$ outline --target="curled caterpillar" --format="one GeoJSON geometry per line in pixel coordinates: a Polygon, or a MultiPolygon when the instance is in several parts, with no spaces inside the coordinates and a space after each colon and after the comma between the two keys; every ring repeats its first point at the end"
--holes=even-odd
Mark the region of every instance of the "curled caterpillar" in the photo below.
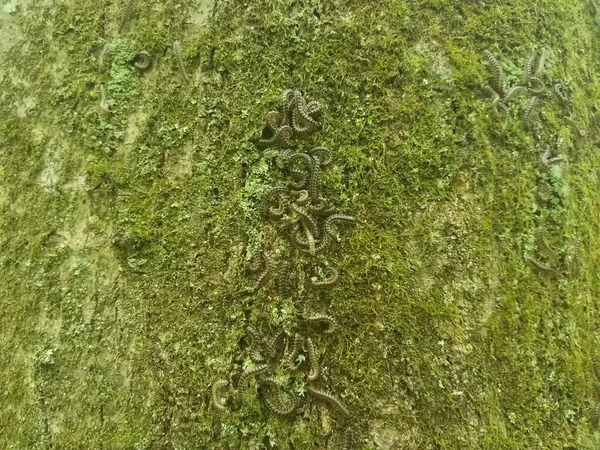
{"type": "Polygon", "coordinates": [[[310,381],[316,381],[319,377],[320,373],[320,369],[317,356],[316,351],[314,344],[310,338],[306,338],[306,344],[308,356],[309,365],[310,369],[307,378],[310,381]]]}
{"type": "Polygon", "coordinates": [[[570,101],[569,100],[565,93],[564,93],[562,85],[560,83],[556,83],[554,86],[554,90],[555,94],[560,101],[564,103],[568,103],[570,101]]]}
{"type": "Polygon", "coordinates": [[[321,390],[311,385],[308,385],[307,392],[311,395],[330,404],[331,405],[344,416],[347,417],[350,415],[349,411],[346,407],[338,398],[331,394],[321,390]]]}
{"type": "Polygon", "coordinates": [[[489,50],[485,49],[484,54],[491,65],[493,77],[490,82],[491,87],[502,97],[504,96],[504,82],[503,73],[501,67],[496,59],[489,50]]]}
{"type": "Polygon", "coordinates": [[[177,40],[173,42],[173,48],[176,61],[179,71],[183,79],[187,81],[188,77],[188,76],[183,60],[180,44],[178,40],[177,40]]]}
{"type": "Polygon", "coordinates": [[[267,355],[272,358],[275,358],[279,352],[280,347],[282,343],[287,338],[287,334],[284,330],[280,330],[270,341],[268,341],[266,345],[267,355]]]}
{"type": "Polygon", "coordinates": [[[338,279],[339,277],[339,273],[335,268],[331,267],[326,267],[326,269],[329,273],[329,276],[324,279],[325,280],[319,281],[312,281],[312,285],[316,287],[329,287],[333,285],[338,279]]]}
{"type": "Polygon", "coordinates": [[[324,226],[326,234],[335,237],[335,234],[332,227],[332,222],[339,221],[346,222],[355,224],[358,223],[358,220],[351,216],[339,214],[335,214],[328,217],[325,222],[324,226]]]}
{"type": "Polygon", "coordinates": [[[142,70],[146,70],[151,66],[152,62],[151,56],[150,56],[149,52],[143,50],[138,53],[134,59],[133,64],[137,69],[142,70]]]}
{"type": "Polygon", "coordinates": [[[276,381],[271,378],[266,380],[263,384],[265,387],[264,400],[268,408],[277,415],[285,416],[289,416],[295,413],[300,403],[291,392],[284,391],[282,388],[277,385],[276,381]]]}
{"type": "Polygon", "coordinates": [[[332,151],[328,148],[323,146],[317,146],[308,151],[309,154],[314,156],[321,155],[320,159],[319,157],[321,167],[327,167],[332,163],[333,159],[333,155],[332,151]]]}
{"type": "Polygon", "coordinates": [[[309,324],[325,325],[325,329],[324,334],[331,334],[338,326],[337,321],[330,316],[323,314],[317,314],[306,318],[306,322],[309,324]]]}
{"type": "Polygon", "coordinates": [[[227,409],[225,403],[225,399],[219,397],[218,393],[220,389],[229,385],[229,381],[222,379],[213,383],[212,388],[212,403],[215,408],[219,411],[226,411],[227,409]]]}

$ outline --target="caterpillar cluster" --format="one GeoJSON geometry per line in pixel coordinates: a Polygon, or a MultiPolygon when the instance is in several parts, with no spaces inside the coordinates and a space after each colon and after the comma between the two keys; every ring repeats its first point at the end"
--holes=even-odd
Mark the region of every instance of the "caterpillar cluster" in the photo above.
{"type": "Polygon", "coordinates": [[[485,93],[489,96],[491,104],[491,113],[493,118],[500,121],[507,118],[508,106],[510,102],[521,95],[530,97],[527,105],[521,116],[522,124],[527,128],[534,110],[545,87],[542,79],[545,61],[545,50],[533,48],[525,64],[522,78],[520,83],[507,89],[505,85],[502,69],[496,58],[492,54],[489,50],[484,50],[484,55],[490,64],[492,73],[492,77],[489,82],[484,88],[485,93]]]}
{"type": "MultiPolygon", "coordinates": [[[[246,389],[253,379],[259,392],[259,399],[267,410],[278,416],[287,417],[294,416],[308,402],[320,403],[335,415],[343,425],[352,415],[350,408],[327,387],[328,380],[321,366],[324,357],[318,338],[331,336],[339,328],[338,321],[326,314],[308,314],[303,293],[308,291],[311,297],[325,295],[325,289],[334,286],[340,278],[338,270],[328,265],[315,277],[304,277],[305,273],[315,273],[314,269],[305,270],[318,255],[339,240],[337,226],[360,223],[354,216],[341,213],[325,196],[323,190],[323,173],[333,162],[333,152],[326,146],[314,145],[301,148],[294,140],[309,138],[322,128],[322,105],[316,101],[308,101],[300,90],[288,89],[283,92],[280,108],[267,113],[261,136],[255,142],[257,148],[279,148],[280,152],[274,161],[283,174],[285,181],[266,190],[259,202],[258,212],[262,218],[272,223],[283,239],[282,248],[265,248],[255,254],[248,267],[248,273],[255,274],[258,293],[270,292],[273,278],[278,300],[291,302],[299,309],[293,320],[266,337],[250,326],[245,330],[250,342],[246,349],[246,369],[231,379],[238,381],[225,385],[221,379],[213,386],[213,403],[215,410],[222,411],[226,404],[218,395],[227,386],[234,390],[246,389]]],[[[354,441],[349,428],[343,435],[343,448],[350,448],[354,441]]],[[[178,53],[178,42],[175,48],[178,53]]]]}

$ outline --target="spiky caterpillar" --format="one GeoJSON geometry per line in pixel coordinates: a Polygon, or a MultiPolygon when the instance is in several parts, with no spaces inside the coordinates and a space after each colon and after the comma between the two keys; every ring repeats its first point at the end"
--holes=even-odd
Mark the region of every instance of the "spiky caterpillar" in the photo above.
{"type": "Polygon", "coordinates": [[[121,20],[119,26],[119,33],[121,33],[130,19],[132,13],[134,0],[125,0],[123,7],[123,11],[121,16],[121,20]]]}
{"type": "Polygon", "coordinates": [[[321,179],[320,172],[321,172],[320,168],[321,166],[319,157],[315,155],[312,157],[312,161],[309,180],[309,196],[311,200],[317,200],[318,196],[318,190],[320,183],[321,179]]]}
{"type": "Polygon", "coordinates": [[[598,426],[598,424],[600,416],[600,401],[596,406],[592,414],[591,421],[591,423],[594,428],[598,426]]]}
{"type": "Polygon", "coordinates": [[[292,203],[290,208],[300,216],[300,220],[310,231],[313,236],[318,237],[318,229],[317,224],[304,208],[300,206],[295,203],[292,203]]]}
{"type": "Polygon", "coordinates": [[[179,71],[183,78],[187,81],[188,77],[188,76],[184,63],[182,55],[181,48],[180,44],[178,40],[177,40],[173,42],[173,48],[176,61],[179,71]]]}
{"type": "Polygon", "coordinates": [[[273,260],[271,256],[265,252],[263,252],[264,264],[264,269],[257,278],[256,283],[259,288],[263,286],[266,282],[268,278],[271,274],[273,270],[273,266],[274,264],[273,260]]]}
{"type": "Polygon", "coordinates": [[[320,374],[320,369],[315,347],[310,337],[306,339],[306,344],[308,356],[309,366],[309,372],[307,375],[307,379],[310,381],[315,381],[319,378],[320,374]]]}
{"type": "Polygon", "coordinates": [[[279,352],[281,345],[287,337],[287,333],[283,330],[280,330],[273,338],[266,343],[266,347],[267,355],[271,358],[276,358],[279,352]]]}
{"type": "Polygon", "coordinates": [[[267,371],[269,369],[269,365],[267,364],[262,364],[241,374],[239,379],[238,382],[238,386],[242,386],[243,384],[249,377],[258,375],[262,373],[267,371]]]}
{"type": "Polygon", "coordinates": [[[289,189],[287,186],[276,186],[269,189],[262,197],[259,209],[260,214],[264,217],[268,217],[270,210],[269,202],[276,196],[278,201],[288,201],[288,197],[289,189]]]}
{"type": "Polygon", "coordinates": [[[493,76],[490,82],[491,87],[497,92],[500,97],[504,97],[504,82],[503,73],[501,68],[498,62],[491,52],[486,49],[484,53],[491,66],[493,76]]]}
{"type": "Polygon", "coordinates": [[[322,155],[319,157],[321,167],[326,167],[330,165],[333,161],[333,155],[332,151],[328,148],[324,146],[318,146],[314,147],[308,151],[308,155],[317,156],[320,154],[322,155]]]}
{"type": "Polygon", "coordinates": [[[324,401],[333,406],[338,412],[342,413],[343,416],[348,417],[350,415],[349,411],[346,407],[338,398],[331,394],[317,388],[310,384],[308,385],[307,392],[314,397],[324,401]]]}
{"type": "Polygon", "coordinates": [[[330,316],[323,314],[317,314],[309,317],[304,320],[309,324],[325,324],[327,328],[325,329],[324,334],[331,334],[338,326],[337,321],[330,316]]]}
{"type": "MultiPolygon", "coordinates": [[[[295,91],[294,94],[295,107],[292,111],[292,122],[294,125],[294,129],[300,133],[304,133],[312,131],[312,129],[319,130],[321,127],[319,123],[308,114],[306,100],[300,91],[295,91]],[[302,128],[299,124],[300,120],[307,124],[302,128]]],[[[311,111],[320,110],[320,108],[311,107],[311,111]]]]}
{"type": "Polygon", "coordinates": [[[283,147],[291,145],[292,136],[293,132],[291,127],[285,125],[278,128],[274,131],[272,135],[266,135],[269,137],[264,137],[259,140],[258,145],[260,148],[273,147],[283,147]]]}
{"type": "Polygon", "coordinates": [[[330,275],[323,280],[319,281],[312,281],[312,285],[316,287],[329,287],[333,285],[338,279],[339,275],[339,273],[335,268],[331,267],[327,267],[326,270],[328,270],[330,274],[330,275]]]}
{"type": "Polygon", "coordinates": [[[534,109],[538,102],[538,97],[534,96],[529,100],[529,101],[523,113],[522,120],[523,124],[527,127],[529,123],[531,115],[534,109]]]}
{"type": "Polygon", "coordinates": [[[329,216],[333,214],[337,211],[336,207],[327,203],[327,200],[321,197],[315,202],[312,202],[307,206],[308,210],[317,216],[329,216]]]}
{"type": "Polygon", "coordinates": [[[224,398],[220,398],[218,394],[219,390],[229,385],[229,381],[222,379],[213,383],[212,388],[212,403],[215,409],[219,411],[226,411],[227,409],[224,398]]]}

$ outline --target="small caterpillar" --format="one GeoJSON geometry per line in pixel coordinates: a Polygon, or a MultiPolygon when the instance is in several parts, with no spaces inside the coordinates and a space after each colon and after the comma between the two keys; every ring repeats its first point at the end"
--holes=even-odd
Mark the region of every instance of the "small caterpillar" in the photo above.
{"type": "Polygon", "coordinates": [[[279,350],[280,345],[284,340],[287,336],[287,333],[283,330],[281,330],[269,341],[266,343],[267,355],[272,358],[276,357],[279,350]]]}
{"type": "Polygon", "coordinates": [[[554,269],[542,263],[531,257],[528,256],[525,258],[537,268],[543,271],[549,272],[558,275],[560,274],[554,269]]]}
{"type": "MultiPolygon", "coordinates": [[[[302,134],[311,131],[311,127],[317,130],[321,128],[320,124],[309,115],[307,109],[307,105],[306,100],[300,91],[296,90],[294,94],[295,107],[292,112],[292,120],[295,130],[302,134]],[[297,116],[308,125],[305,127],[300,127],[297,123],[297,116]]],[[[312,106],[311,109],[315,109],[312,106]]]]}
{"type": "Polygon", "coordinates": [[[335,214],[328,217],[325,222],[324,226],[326,234],[335,237],[335,234],[332,227],[332,222],[337,221],[342,221],[352,223],[358,223],[357,219],[351,216],[339,214],[335,214]]]}
{"type": "Polygon", "coordinates": [[[501,67],[496,59],[488,49],[484,50],[484,54],[488,60],[492,68],[492,73],[493,77],[490,83],[492,87],[501,97],[504,96],[504,84],[503,73],[501,67]]]}
{"type": "Polygon", "coordinates": [[[331,267],[327,267],[326,269],[331,273],[328,277],[321,281],[312,281],[312,285],[316,287],[329,287],[333,285],[338,279],[339,275],[339,273],[335,268],[331,267]]]}
{"type": "Polygon", "coordinates": [[[151,66],[152,60],[150,55],[148,51],[142,50],[136,56],[133,63],[136,68],[140,70],[146,70],[151,66]]]}
{"type": "Polygon", "coordinates": [[[535,48],[532,48],[530,55],[526,62],[525,69],[523,74],[522,83],[523,85],[527,85],[531,76],[533,75],[533,65],[535,62],[537,56],[537,52],[535,48]]]}
{"type": "Polygon", "coordinates": [[[262,287],[265,283],[269,276],[271,275],[273,267],[273,261],[270,255],[263,251],[264,268],[257,278],[256,282],[258,287],[262,287]]]}
{"type": "Polygon", "coordinates": [[[285,147],[291,145],[292,136],[293,132],[291,126],[284,125],[272,131],[272,135],[266,134],[265,136],[265,130],[263,130],[263,137],[258,141],[257,145],[259,148],[274,147],[285,147]]]}
{"type": "Polygon", "coordinates": [[[107,115],[111,114],[112,111],[111,111],[107,102],[106,99],[105,89],[103,85],[100,85],[100,100],[99,107],[102,113],[106,114],[107,115]]]}
{"type": "Polygon", "coordinates": [[[287,261],[283,261],[280,266],[279,270],[277,272],[276,283],[277,281],[277,291],[279,296],[283,298],[289,298],[292,296],[292,292],[290,280],[291,264],[287,261]]]}
{"type": "Polygon", "coordinates": [[[600,401],[596,406],[592,414],[591,421],[591,423],[594,428],[597,427],[600,416],[600,401]]]}
{"type": "Polygon", "coordinates": [[[268,364],[263,364],[253,369],[251,369],[241,374],[241,375],[238,381],[238,386],[240,386],[244,383],[246,379],[252,376],[254,376],[266,371],[270,368],[268,364]]]}
{"type": "Polygon", "coordinates": [[[327,327],[324,333],[327,334],[331,334],[338,326],[337,321],[330,316],[323,314],[317,314],[306,318],[306,322],[311,323],[321,324],[325,324],[327,327]]]}
{"type": "Polygon", "coordinates": [[[316,381],[319,377],[320,373],[320,369],[318,361],[314,344],[311,339],[312,338],[307,338],[306,341],[309,365],[310,369],[307,378],[310,381],[316,381]]]}
{"type": "Polygon", "coordinates": [[[308,205],[308,209],[316,215],[319,216],[329,216],[335,213],[337,209],[334,205],[329,205],[325,199],[321,197],[318,199],[316,204],[312,204],[312,203],[308,205]]]}
{"type": "Polygon", "coordinates": [[[302,225],[306,235],[308,246],[309,253],[314,256],[316,253],[316,241],[313,235],[310,230],[303,221],[302,225]]]}
{"type": "Polygon", "coordinates": [[[538,101],[538,97],[534,96],[533,95],[530,100],[523,113],[522,120],[524,126],[528,126],[530,119],[532,113],[538,101]]]}
{"type": "Polygon", "coordinates": [[[103,47],[99,54],[98,59],[98,72],[103,73],[107,70],[109,61],[110,54],[113,49],[113,45],[107,42],[103,47]]]}
{"type": "Polygon", "coordinates": [[[305,206],[309,199],[309,195],[307,190],[301,190],[298,192],[298,196],[295,202],[297,205],[301,206],[305,206]]]}
{"type": "Polygon", "coordinates": [[[125,0],[125,2],[123,6],[123,10],[119,27],[119,33],[121,33],[130,19],[131,17],[133,6],[134,0],[125,0]]]}
{"type": "Polygon", "coordinates": [[[321,400],[325,401],[333,406],[347,418],[350,414],[346,407],[338,398],[331,394],[324,391],[318,389],[311,385],[309,385],[307,389],[308,393],[321,400]]]}
{"type": "Polygon", "coordinates": [[[297,357],[299,354],[303,343],[303,339],[301,335],[299,333],[295,333],[294,338],[292,350],[285,358],[288,364],[293,366],[297,357]]]}
{"type": "Polygon", "coordinates": [[[323,153],[325,156],[324,160],[320,158],[321,162],[320,163],[322,167],[325,167],[330,165],[333,161],[333,155],[332,151],[328,148],[324,146],[318,146],[309,150],[309,154],[314,156],[313,153],[323,153]]]}
{"type": "Polygon", "coordinates": [[[295,203],[291,203],[291,209],[299,215],[303,224],[309,229],[313,236],[318,237],[318,232],[317,228],[318,228],[316,223],[313,219],[307,212],[305,209],[295,203]]]}
{"type": "Polygon", "coordinates": [[[213,383],[212,388],[212,401],[213,405],[217,410],[222,411],[226,411],[227,409],[225,403],[225,399],[219,398],[218,393],[220,389],[229,385],[229,381],[222,379],[213,383]]]}
{"type": "Polygon", "coordinates": [[[173,42],[173,46],[176,62],[178,66],[178,68],[183,78],[187,81],[188,79],[187,71],[186,71],[182,56],[180,44],[178,40],[177,40],[173,42]]]}
{"type": "Polygon", "coordinates": [[[312,156],[312,163],[310,172],[309,185],[309,197],[315,201],[318,197],[318,190],[320,183],[320,159],[316,156],[312,156]]]}
{"type": "Polygon", "coordinates": [[[559,82],[554,85],[554,90],[555,94],[561,102],[566,103],[570,102],[569,101],[563,90],[562,86],[559,82]]]}
{"type": "Polygon", "coordinates": [[[273,379],[268,379],[265,384],[267,387],[267,391],[264,395],[264,400],[270,410],[278,415],[285,416],[290,416],[297,410],[299,403],[290,392],[285,392],[290,399],[287,401],[283,400],[282,396],[281,389],[273,379]],[[271,397],[272,394],[275,398],[271,397]]]}

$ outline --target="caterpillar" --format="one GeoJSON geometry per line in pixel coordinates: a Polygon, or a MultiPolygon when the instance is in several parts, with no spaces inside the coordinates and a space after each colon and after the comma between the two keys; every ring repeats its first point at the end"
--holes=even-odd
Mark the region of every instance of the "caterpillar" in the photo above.
{"type": "Polygon", "coordinates": [[[300,216],[300,221],[309,229],[313,236],[318,237],[318,228],[316,223],[313,219],[307,212],[305,209],[295,203],[292,203],[290,208],[300,216]]]}
{"type": "Polygon", "coordinates": [[[110,53],[111,53],[113,49],[113,45],[107,42],[103,47],[99,54],[98,59],[98,72],[103,73],[107,70],[109,62],[110,53]]]}
{"type": "Polygon", "coordinates": [[[268,370],[270,365],[266,364],[262,364],[241,374],[241,375],[238,381],[238,386],[242,386],[246,379],[252,376],[254,376],[262,373],[268,370]]]}
{"type": "Polygon", "coordinates": [[[268,379],[266,383],[264,383],[267,387],[263,398],[268,408],[277,415],[285,416],[289,416],[295,413],[299,405],[299,401],[294,398],[293,394],[289,392],[285,392],[289,398],[287,401],[283,399],[281,389],[273,379],[268,379]]]}
{"type": "MultiPolygon", "coordinates": [[[[294,99],[295,107],[292,111],[292,118],[293,128],[301,134],[308,133],[314,129],[318,130],[321,128],[320,124],[309,115],[307,109],[307,105],[306,100],[300,91],[294,91],[294,99]],[[302,121],[308,125],[304,127],[299,126],[298,122],[298,118],[302,121]]],[[[313,110],[316,108],[312,105],[311,108],[313,110]]]]}
{"type": "Polygon", "coordinates": [[[291,143],[293,132],[292,127],[284,125],[274,130],[273,135],[265,135],[263,131],[263,137],[258,141],[257,145],[259,148],[274,147],[284,147],[289,146],[293,143],[291,143]]]}
{"type": "Polygon", "coordinates": [[[184,80],[188,81],[188,77],[183,60],[180,44],[178,40],[177,40],[173,42],[173,46],[176,62],[179,70],[184,80]]]}
{"type": "Polygon", "coordinates": [[[263,252],[264,264],[264,270],[258,275],[256,282],[258,287],[262,287],[265,283],[268,278],[272,273],[273,263],[272,257],[265,252],[263,252]]]}
{"type": "Polygon", "coordinates": [[[309,197],[316,200],[318,197],[318,190],[320,183],[320,160],[317,155],[312,157],[312,162],[309,181],[309,197]]]}
{"type": "Polygon", "coordinates": [[[330,334],[338,327],[338,323],[330,316],[323,314],[317,314],[306,318],[306,322],[311,323],[321,324],[325,324],[327,328],[324,332],[326,334],[330,334]]]}
{"type": "Polygon", "coordinates": [[[339,277],[339,273],[335,268],[331,267],[327,267],[326,269],[331,273],[328,277],[321,281],[312,281],[312,285],[316,287],[329,287],[333,285],[338,279],[339,277]]]}
{"type": "Polygon", "coordinates": [[[307,392],[313,396],[328,403],[340,412],[343,416],[347,417],[350,415],[349,411],[346,407],[338,398],[331,394],[321,390],[309,384],[307,392]]]}
{"type": "Polygon", "coordinates": [[[537,54],[536,48],[532,48],[530,55],[526,62],[522,80],[522,85],[527,85],[531,76],[533,75],[534,69],[533,71],[533,66],[536,60],[537,54]]]}
{"type": "Polygon", "coordinates": [[[351,216],[339,214],[335,214],[328,217],[324,223],[325,233],[335,238],[335,234],[332,227],[332,223],[335,221],[342,221],[352,223],[358,223],[357,219],[351,216]]]}
{"type": "Polygon", "coordinates": [[[559,82],[554,85],[554,90],[555,94],[561,102],[566,103],[570,102],[569,101],[563,90],[562,86],[559,82]]]}
{"type": "Polygon", "coordinates": [[[554,269],[542,263],[531,257],[528,256],[525,258],[537,268],[543,271],[555,274],[555,275],[559,275],[559,273],[554,269]]]}
{"type": "Polygon", "coordinates": [[[146,70],[151,66],[152,62],[151,56],[150,55],[148,51],[142,50],[136,56],[133,63],[136,68],[140,70],[146,70]]]}
{"type": "Polygon", "coordinates": [[[525,94],[527,93],[527,89],[525,87],[521,86],[515,86],[510,89],[506,94],[503,100],[503,103],[506,104],[512,99],[516,97],[517,95],[521,94],[525,94]]]}
{"type": "Polygon", "coordinates": [[[324,158],[319,158],[321,162],[320,163],[322,167],[326,167],[330,165],[333,161],[333,155],[332,151],[328,148],[324,146],[318,146],[313,148],[308,152],[309,154],[315,156],[312,154],[316,153],[320,153],[324,154],[324,158]]]}
{"type": "Polygon", "coordinates": [[[308,205],[308,209],[313,213],[318,216],[329,216],[333,214],[337,211],[336,207],[328,204],[324,198],[320,197],[314,205],[312,202],[308,205]]]}
{"type": "Polygon", "coordinates": [[[279,270],[277,272],[277,276],[276,278],[278,295],[283,298],[289,298],[292,296],[292,292],[290,280],[291,264],[287,261],[283,261],[280,266],[279,270]]]}
{"type": "Polygon", "coordinates": [[[229,385],[229,381],[222,379],[213,383],[212,388],[212,401],[213,405],[217,410],[222,411],[226,411],[227,409],[225,403],[225,399],[219,398],[218,393],[220,389],[229,385]]]}
{"type": "Polygon", "coordinates": [[[534,109],[538,102],[538,97],[534,96],[530,98],[530,100],[523,113],[522,120],[524,126],[528,126],[530,119],[532,113],[534,109]]]}
{"type": "Polygon", "coordinates": [[[105,89],[103,85],[100,85],[100,100],[99,107],[102,113],[106,114],[107,115],[111,114],[112,111],[111,111],[107,102],[106,97],[105,89]]]}
{"type": "Polygon", "coordinates": [[[272,358],[276,357],[279,350],[280,345],[284,340],[287,336],[287,333],[283,330],[281,330],[269,341],[266,344],[267,355],[272,358]]]}
{"type": "Polygon", "coordinates": [[[488,49],[484,50],[484,54],[491,65],[493,78],[490,82],[491,86],[501,97],[504,96],[504,82],[503,73],[501,67],[496,59],[488,49]]]}
{"type": "Polygon", "coordinates": [[[314,344],[310,338],[306,338],[306,344],[308,356],[309,365],[310,369],[307,378],[310,381],[316,381],[319,377],[320,373],[320,369],[318,361],[314,344]]]}
{"type": "Polygon", "coordinates": [[[119,27],[119,33],[121,33],[130,19],[131,17],[133,6],[134,0],[125,0],[123,7],[123,10],[119,27]]]}
{"type": "Polygon", "coordinates": [[[294,365],[295,361],[299,354],[303,343],[303,339],[301,335],[299,333],[295,333],[294,337],[293,346],[291,352],[287,355],[286,355],[285,359],[288,364],[292,366],[294,365]]]}

